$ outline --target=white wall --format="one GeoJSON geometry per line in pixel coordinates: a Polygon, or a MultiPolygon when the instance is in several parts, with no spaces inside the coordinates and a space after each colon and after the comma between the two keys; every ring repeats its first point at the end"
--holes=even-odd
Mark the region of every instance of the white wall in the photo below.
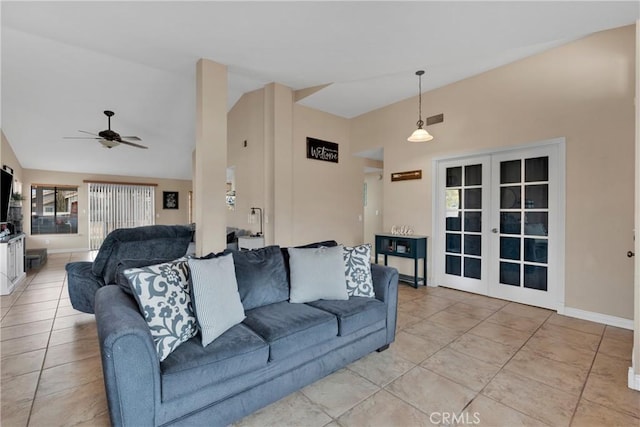
{"type": "Polygon", "coordinates": [[[364,207],[364,243],[371,243],[374,250],[375,248],[375,234],[384,232],[383,219],[383,213],[384,209],[383,200],[383,172],[365,173],[366,195],[366,204],[364,207]]]}

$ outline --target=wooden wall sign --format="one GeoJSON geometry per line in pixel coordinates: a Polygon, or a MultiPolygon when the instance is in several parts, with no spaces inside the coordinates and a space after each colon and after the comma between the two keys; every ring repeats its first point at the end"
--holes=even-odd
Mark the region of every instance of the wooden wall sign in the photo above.
{"type": "Polygon", "coordinates": [[[394,181],[401,181],[406,180],[421,179],[422,177],[422,171],[420,170],[416,170],[412,171],[409,171],[393,173],[391,175],[391,180],[394,181]]]}
{"type": "Polygon", "coordinates": [[[339,159],[339,147],[337,143],[329,142],[314,138],[307,137],[307,158],[312,159],[337,163],[339,159]]]}

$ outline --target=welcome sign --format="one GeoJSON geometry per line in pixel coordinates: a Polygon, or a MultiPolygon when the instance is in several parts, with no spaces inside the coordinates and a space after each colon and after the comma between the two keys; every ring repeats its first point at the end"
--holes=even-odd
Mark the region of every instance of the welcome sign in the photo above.
{"type": "Polygon", "coordinates": [[[330,142],[314,138],[307,137],[307,158],[312,159],[338,163],[339,159],[339,147],[337,143],[330,142]]]}

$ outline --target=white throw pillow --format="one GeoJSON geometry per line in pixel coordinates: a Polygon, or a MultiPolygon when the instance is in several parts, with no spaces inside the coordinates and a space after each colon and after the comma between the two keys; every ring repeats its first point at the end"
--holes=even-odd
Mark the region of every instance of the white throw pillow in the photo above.
{"type": "Polygon", "coordinates": [[[344,261],[347,291],[349,296],[371,297],[375,297],[371,269],[371,244],[364,244],[353,247],[344,247],[344,261]]]}
{"type": "Polygon", "coordinates": [[[291,280],[290,303],[302,303],[320,300],[348,300],[345,276],[345,271],[342,244],[334,247],[306,248],[288,248],[290,259],[290,274],[291,280]]]}
{"type": "Polygon", "coordinates": [[[181,344],[197,334],[197,325],[193,310],[189,286],[189,270],[185,259],[179,259],[172,262],[137,268],[126,269],[123,273],[129,282],[140,309],[150,329],[160,361],[162,361],[181,344]]]}
{"type": "Polygon", "coordinates": [[[239,295],[232,253],[227,255],[206,259],[188,259],[191,274],[192,296],[194,303],[195,314],[202,334],[202,346],[206,346],[229,329],[243,321],[245,317],[244,309],[239,295]]]}

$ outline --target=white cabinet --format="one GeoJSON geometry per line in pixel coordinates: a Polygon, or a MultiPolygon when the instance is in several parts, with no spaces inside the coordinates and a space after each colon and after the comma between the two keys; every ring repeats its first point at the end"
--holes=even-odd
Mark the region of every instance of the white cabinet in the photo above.
{"type": "Polygon", "coordinates": [[[9,295],[14,289],[26,276],[24,270],[25,234],[20,234],[16,236],[10,236],[0,240],[0,295],[9,295]]]}

